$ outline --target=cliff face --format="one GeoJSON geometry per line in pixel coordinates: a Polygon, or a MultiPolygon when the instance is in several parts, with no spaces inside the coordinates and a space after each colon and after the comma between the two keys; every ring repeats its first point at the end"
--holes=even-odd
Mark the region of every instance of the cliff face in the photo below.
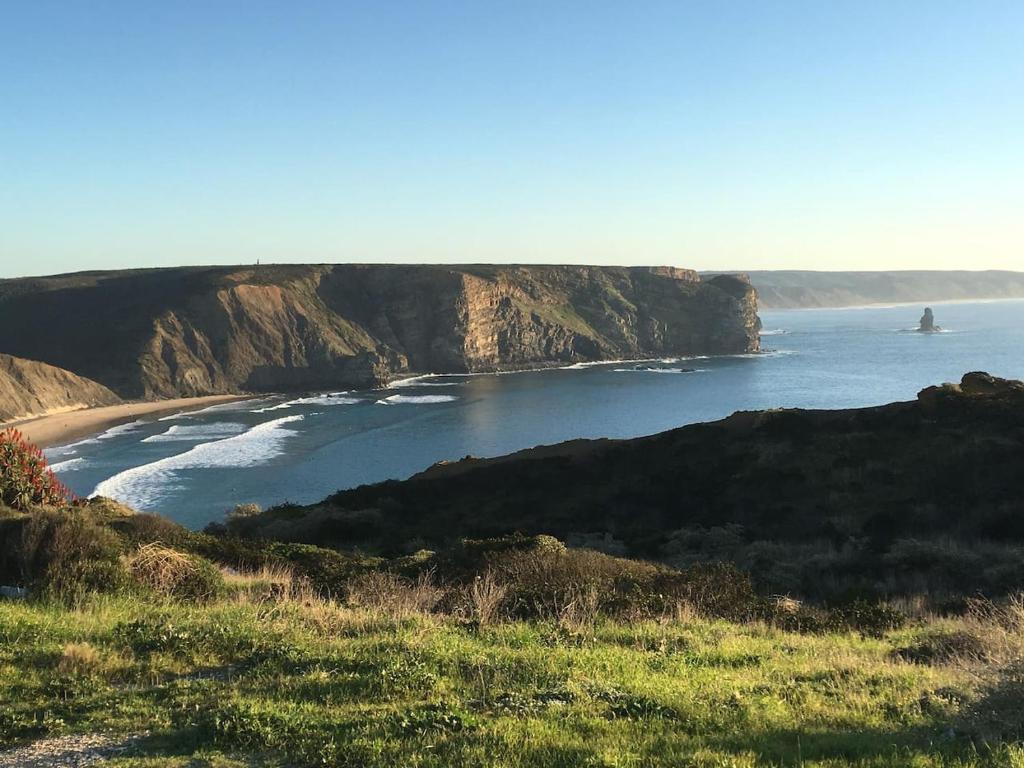
{"type": "Polygon", "coordinates": [[[61,410],[72,410],[87,407],[117,404],[121,400],[106,387],[51,365],[0,354],[0,422],[12,421],[61,410]]]}
{"type": "Polygon", "coordinates": [[[86,273],[37,279],[0,281],[0,349],[45,360],[89,376],[128,397],[163,397],[237,392],[372,386],[404,372],[469,372],[620,358],[757,351],[759,324],[754,290],[743,276],[721,276],[704,282],[695,272],[666,268],[645,268],[473,266],[465,267],[340,265],[155,270],[113,273],[86,273]]]}

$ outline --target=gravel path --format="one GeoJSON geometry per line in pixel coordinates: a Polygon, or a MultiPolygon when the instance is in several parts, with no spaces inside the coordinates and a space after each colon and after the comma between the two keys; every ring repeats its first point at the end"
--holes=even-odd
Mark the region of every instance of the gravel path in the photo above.
{"type": "Polygon", "coordinates": [[[11,750],[0,752],[0,768],[75,768],[97,764],[112,756],[126,751],[141,737],[135,736],[124,737],[97,734],[67,736],[42,740],[11,750]]]}

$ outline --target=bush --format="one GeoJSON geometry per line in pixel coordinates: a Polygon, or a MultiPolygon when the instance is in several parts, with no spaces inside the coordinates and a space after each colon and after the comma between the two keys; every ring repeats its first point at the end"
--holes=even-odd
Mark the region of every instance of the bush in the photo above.
{"type": "Polygon", "coordinates": [[[58,481],[40,450],[26,441],[19,431],[12,429],[0,430],[0,504],[24,511],[35,505],[64,506],[71,496],[67,488],[58,481]]]}
{"type": "Polygon", "coordinates": [[[38,589],[69,599],[74,599],[87,592],[110,592],[124,588],[128,582],[126,571],[120,559],[122,552],[122,541],[113,531],[96,523],[85,511],[74,509],[61,510],[34,510],[22,523],[21,544],[18,554],[20,569],[24,580],[38,589]]]}
{"type": "Polygon", "coordinates": [[[985,659],[988,650],[982,638],[975,634],[964,630],[947,632],[929,632],[918,637],[913,643],[895,650],[891,654],[896,658],[908,662],[927,665],[963,661],[985,659]]]}
{"type": "Polygon", "coordinates": [[[141,545],[156,543],[185,550],[190,546],[195,535],[187,529],[159,515],[144,513],[138,513],[111,522],[111,527],[127,540],[130,544],[141,545]]]}
{"type": "Polygon", "coordinates": [[[589,550],[566,549],[558,540],[548,536],[511,536],[488,540],[466,540],[455,550],[436,558],[439,572],[458,581],[470,584],[485,573],[503,587],[502,604],[504,611],[517,618],[544,618],[581,626],[590,623],[598,613],[624,619],[651,617],[675,613],[679,604],[684,603],[706,615],[745,619],[756,613],[759,603],[748,578],[732,566],[721,564],[700,564],[681,571],[648,562],[624,559],[589,550]]]}
{"type": "Polygon", "coordinates": [[[203,558],[178,551],[157,543],[142,545],[126,559],[128,571],[136,582],[164,596],[199,602],[209,602],[223,595],[227,589],[222,574],[214,564],[203,558]]]}
{"type": "Polygon", "coordinates": [[[887,632],[903,627],[907,618],[897,609],[881,604],[859,600],[843,605],[824,609],[800,604],[795,610],[782,609],[775,603],[765,601],[763,618],[788,631],[818,634],[856,632],[868,637],[882,638],[887,632]]]}

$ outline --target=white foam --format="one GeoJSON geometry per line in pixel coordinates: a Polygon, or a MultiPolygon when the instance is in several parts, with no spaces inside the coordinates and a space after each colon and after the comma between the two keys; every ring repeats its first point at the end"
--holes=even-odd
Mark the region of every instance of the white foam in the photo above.
{"type": "Polygon", "coordinates": [[[463,381],[428,381],[431,379],[443,376],[448,376],[451,374],[427,374],[396,380],[389,384],[388,389],[398,389],[412,387],[450,387],[464,385],[463,381]]]}
{"type": "Polygon", "coordinates": [[[86,462],[85,457],[77,457],[70,459],[50,464],[49,467],[53,472],[61,472],[80,470],[86,462]]]}
{"type": "Polygon", "coordinates": [[[376,401],[377,404],[385,405],[404,404],[428,404],[450,402],[457,400],[457,397],[449,395],[392,395],[376,401]]]}
{"type": "Polygon", "coordinates": [[[311,405],[324,405],[331,406],[352,405],[361,402],[359,398],[345,397],[343,396],[349,393],[346,391],[304,397],[291,400],[271,406],[253,410],[252,413],[260,413],[291,408],[296,406],[311,405]]]}
{"type": "Polygon", "coordinates": [[[770,336],[785,335],[789,333],[789,331],[784,329],[770,329],[760,331],[759,335],[763,337],[766,336],[770,336]]]}
{"type": "Polygon", "coordinates": [[[131,505],[138,509],[151,509],[168,492],[179,488],[176,472],[181,470],[250,467],[262,464],[283,453],[283,440],[296,433],[283,425],[303,420],[303,415],[292,415],[262,423],[241,434],[197,445],[189,450],[151,463],[131,468],[103,481],[96,486],[90,496],[106,496],[131,505]]]}
{"type": "Polygon", "coordinates": [[[238,434],[246,430],[246,425],[237,423],[217,422],[215,423],[191,425],[173,425],[164,432],[145,438],[141,442],[145,443],[183,441],[207,441],[213,438],[220,438],[238,434]]]}
{"type": "Polygon", "coordinates": [[[616,368],[612,370],[615,372],[643,373],[675,374],[705,372],[706,369],[696,369],[669,367],[661,367],[639,368],[616,368]]]}

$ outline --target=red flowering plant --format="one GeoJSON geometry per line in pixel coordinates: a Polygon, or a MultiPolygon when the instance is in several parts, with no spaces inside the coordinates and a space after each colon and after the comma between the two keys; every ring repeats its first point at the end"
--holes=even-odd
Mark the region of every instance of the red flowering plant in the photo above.
{"type": "Polygon", "coordinates": [[[72,497],[71,491],[57,479],[39,448],[26,441],[23,435],[17,430],[10,428],[0,431],[0,504],[23,510],[33,505],[64,506],[72,497]]]}

